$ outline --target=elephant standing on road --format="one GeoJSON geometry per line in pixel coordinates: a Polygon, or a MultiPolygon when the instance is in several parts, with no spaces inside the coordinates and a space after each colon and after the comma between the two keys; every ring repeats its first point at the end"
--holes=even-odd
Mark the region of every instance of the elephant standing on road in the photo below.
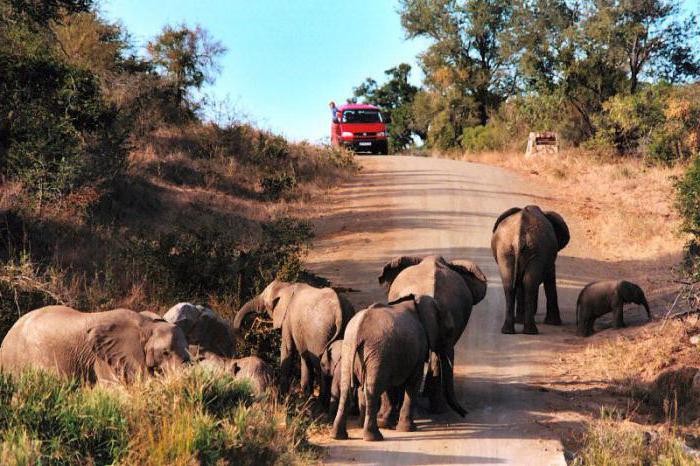
{"type": "Polygon", "coordinates": [[[487,289],[487,278],[474,262],[467,260],[454,260],[450,262],[439,256],[428,256],[424,258],[403,256],[397,258],[385,265],[379,282],[389,288],[388,301],[394,301],[409,295],[415,295],[420,304],[423,296],[432,298],[440,308],[449,314],[454,325],[453,332],[440,359],[435,352],[430,355],[430,366],[425,385],[425,391],[430,398],[432,412],[445,412],[447,408],[444,397],[445,389],[453,393],[454,387],[453,375],[454,355],[454,346],[464,331],[471,315],[472,307],[484,299],[487,289]]]}
{"type": "Polygon", "coordinates": [[[314,375],[319,375],[321,401],[325,407],[329,403],[329,389],[325,378],[321,377],[320,358],[330,345],[338,339],[342,339],[346,324],[354,314],[354,308],[346,299],[340,296],[331,288],[317,288],[301,283],[289,283],[274,279],[262,293],[245,304],[236,315],[233,324],[234,332],[238,332],[245,317],[251,313],[267,312],[273,321],[273,327],[282,329],[280,390],[282,394],[288,393],[293,358],[298,353],[301,357],[301,385],[306,394],[310,395],[313,389],[314,375]]]}
{"type": "Polygon", "coordinates": [[[100,381],[115,382],[131,382],[138,378],[171,367],[175,368],[189,361],[186,338],[178,327],[162,320],[157,320],[126,309],[119,309],[103,312],[85,313],[63,306],[48,306],[30,312],[21,317],[8,332],[0,347],[0,369],[16,374],[29,367],[39,368],[92,383],[100,381]]]}
{"type": "Polygon", "coordinates": [[[543,282],[547,301],[547,310],[544,324],[561,325],[561,321],[557,295],[555,262],[559,251],[567,245],[570,239],[569,229],[562,217],[555,212],[544,212],[537,206],[531,205],[524,208],[511,208],[499,216],[494,225],[491,246],[494,257],[499,267],[505,294],[506,306],[506,317],[501,331],[505,334],[515,334],[514,323],[524,323],[524,334],[538,334],[534,318],[537,310],[539,287],[543,282]],[[517,297],[517,315],[515,315],[516,306],[517,297]]]}
{"type": "MultiPolygon", "coordinates": [[[[361,418],[364,410],[364,440],[371,441],[382,440],[383,436],[379,430],[377,416],[382,394],[388,390],[404,392],[397,429],[401,431],[412,431],[416,429],[413,419],[413,406],[419,391],[423,376],[423,367],[429,350],[438,354],[441,359],[447,358],[446,354],[451,346],[455,328],[451,312],[441,308],[433,298],[425,295],[420,297],[409,295],[387,305],[375,304],[357,313],[348,325],[343,343],[341,362],[341,384],[338,411],[333,425],[332,436],[336,439],[348,439],[346,424],[347,412],[352,386],[358,385],[361,410],[361,418]]],[[[446,390],[447,401],[453,409],[461,415],[466,414],[455,398],[453,391],[446,390]]]]}
{"type": "Polygon", "coordinates": [[[583,288],[578,297],[576,310],[577,320],[577,335],[582,336],[590,336],[594,331],[594,323],[597,318],[609,312],[614,312],[615,327],[620,328],[625,326],[623,318],[623,306],[628,303],[632,303],[644,306],[648,319],[651,320],[651,315],[648,303],[643,290],[636,284],[622,280],[603,280],[590,283],[583,288]]]}

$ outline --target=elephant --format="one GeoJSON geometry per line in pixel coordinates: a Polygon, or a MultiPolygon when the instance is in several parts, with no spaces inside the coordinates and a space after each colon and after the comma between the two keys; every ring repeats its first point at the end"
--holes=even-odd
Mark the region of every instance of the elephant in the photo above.
{"type": "Polygon", "coordinates": [[[103,312],[85,313],[63,306],[48,306],[27,313],[14,324],[5,337],[0,348],[0,368],[11,373],[18,373],[29,367],[40,368],[93,384],[97,382],[132,382],[147,375],[178,367],[189,361],[186,338],[178,327],[165,321],[153,319],[127,309],[117,309],[103,312]]]}
{"type": "MultiPolygon", "coordinates": [[[[356,314],[348,324],[342,346],[340,399],[337,413],[333,424],[332,435],[334,439],[347,439],[346,419],[351,387],[357,385],[360,399],[361,415],[364,419],[363,439],[367,441],[383,440],[377,419],[381,396],[387,391],[401,390],[404,394],[396,430],[413,432],[416,428],[413,418],[413,405],[418,395],[423,377],[423,367],[429,351],[434,351],[444,361],[455,331],[455,325],[451,312],[440,307],[434,298],[426,295],[416,296],[411,294],[388,304],[374,304],[356,314]]],[[[447,403],[462,416],[466,413],[454,397],[454,391],[446,390],[447,403]]]]}
{"type": "Polygon", "coordinates": [[[259,357],[253,356],[235,359],[224,358],[214,355],[208,355],[199,363],[204,366],[212,368],[216,370],[222,370],[231,374],[237,379],[248,379],[255,394],[259,396],[263,394],[274,387],[274,375],[271,367],[259,357]]]}
{"type": "Polygon", "coordinates": [[[523,334],[537,334],[538,330],[534,319],[537,309],[539,286],[544,282],[544,289],[547,300],[547,309],[544,323],[551,325],[562,325],[557,297],[555,264],[558,252],[566,246],[570,239],[569,229],[563,218],[558,213],[551,211],[542,211],[538,206],[530,205],[523,208],[511,208],[500,215],[494,224],[491,245],[492,251],[499,268],[506,300],[506,316],[501,332],[505,334],[515,334],[515,323],[524,323],[523,334]]]}
{"type": "Polygon", "coordinates": [[[343,340],[334,340],[329,346],[323,354],[320,361],[321,373],[321,377],[326,378],[325,384],[330,387],[329,394],[329,408],[328,413],[330,418],[334,418],[337,411],[340,391],[341,367],[340,360],[341,362],[343,340]]]}
{"type": "Polygon", "coordinates": [[[646,297],[642,289],[636,284],[623,280],[602,280],[590,283],[583,288],[578,297],[576,310],[577,322],[577,335],[586,337],[594,333],[594,323],[597,318],[609,312],[614,312],[615,327],[620,328],[625,326],[623,318],[623,308],[624,304],[632,303],[644,306],[648,319],[651,320],[651,314],[646,297]]]}
{"type": "Polygon", "coordinates": [[[234,356],[234,348],[235,342],[232,330],[227,322],[210,309],[202,306],[189,303],[178,303],[164,314],[163,319],[180,327],[187,338],[191,353],[196,354],[212,353],[216,355],[229,358],[234,356]]]}
{"type": "Polygon", "coordinates": [[[233,324],[234,333],[238,333],[246,316],[252,313],[266,312],[273,319],[273,327],[281,329],[282,337],[280,356],[280,394],[288,393],[294,357],[299,354],[301,358],[301,387],[307,395],[311,395],[314,385],[314,375],[319,376],[320,398],[323,406],[327,407],[329,403],[329,388],[321,374],[320,359],[323,354],[334,341],[342,339],[346,324],[354,314],[354,309],[351,303],[330,288],[316,288],[304,283],[290,283],[275,279],[258,295],[243,305],[236,315],[233,324]]]}
{"type": "Polygon", "coordinates": [[[425,296],[433,298],[441,308],[450,313],[454,324],[454,333],[442,360],[432,352],[424,392],[429,396],[431,412],[443,412],[448,409],[443,395],[445,391],[442,386],[443,382],[447,384],[447,389],[453,391],[454,387],[453,376],[454,346],[467,326],[473,306],[484,300],[487,289],[487,278],[474,262],[467,260],[455,260],[448,262],[443,257],[434,255],[423,258],[402,256],[396,258],[384,266],[379,282],[388,288],[388,301],[394,301],[410,294],[420,297],[425,296]]]}

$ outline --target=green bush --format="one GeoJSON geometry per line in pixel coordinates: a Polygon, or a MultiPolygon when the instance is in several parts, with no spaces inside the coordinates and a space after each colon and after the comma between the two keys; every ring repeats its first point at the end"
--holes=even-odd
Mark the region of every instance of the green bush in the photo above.
{"type": "Polygon", "coordinates": [[[461,144],[462,148],[469,152],[479,152],[493,150],[498,150],[503,148],[504,144],[502,136],[497,129],[490,125],[484,126],[478,125],[480,126],[468,127],[463,130],[461,144]]]}
{"type": "Polygon", "coordinates": [[[450,149],[458,145],[458,139],[456,130],[451,120],[449,111],[442,111],[433,119],[428,130],[427,142],[430,147],[441,150],[445,150],[450,149]]]}
{"type": "Polygon", "coordinates": [[[284,194],[292,192],[297,186],[297,180],[294,174],[283,171],[275,172],[264,176],[261,180],[261,185],[264,193],[271,199],[278,199],[284,195],[284,194]]]}

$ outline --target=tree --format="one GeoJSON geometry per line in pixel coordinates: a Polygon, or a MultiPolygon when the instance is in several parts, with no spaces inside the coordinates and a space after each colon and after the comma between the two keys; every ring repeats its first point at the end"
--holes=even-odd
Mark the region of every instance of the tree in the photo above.
{"type": "Polygon", "coordinates": [[[632,95],[638,90],[640,78],[645,75],[654,78],[664,77],[675,82],[700,75],[700,65],[692,53],[691,42],[698,36],[697,19],[694,15],[684,20],[680,20],[680,6],[676,0],[600,0],[595,2],[595,11],[586,26],[587,31],[601,46],[610,48],[624,66],[629,78],[628,90],[632,95]]]}
{"type": "Polygon", "coordinates": [[[212,39],[207,31],[199,26],[194,29],[190,29],[183,24],[175,28],[171,26],[164,27],[161,33],[152,41],[148,43],[147,50],[151,60],[164,77],[171,83],[175,90],[177,104],[182,107],[193,108],[194,104],[190,93],[191,89],[200,89],[206,83],[212,83],[215,75],[219,72],[218,58],[227,50],[221,43],[212,39]]]}
{"type": "Polygon", "coordinates": [[[388,79],[381,87],[373,78],[368,78],[353,91],[355,98],[360,98],[365,102],[379,107],[388,120],[391,143],[394,150],[403,150],[413,142],[414,133],[424,139],[425,133],[417,130],[412,120],[411,106],[418,88],[409,83],[411,68],[408,64],[403,63],[384,72],[388,79]]]}
{"type": "Polygon", "coordinates": [[[421,56],[421,62],[426,75],[426,83],[452,102],[449,107],[459,113],[450,116],[450,120],[459,127],[457,133],[473,113],[482,125],[487,123],[490,111],[496,109],[514,90],[514,76],[510,58],[502,52],[502,37],[509,25],[512,12],[511,2],[504,0],[468,0],[459,2],[452,0],[402,0],[400,8],[401,20],[408,38],[423,37],[430,38],[434,42],[421,56]]]}

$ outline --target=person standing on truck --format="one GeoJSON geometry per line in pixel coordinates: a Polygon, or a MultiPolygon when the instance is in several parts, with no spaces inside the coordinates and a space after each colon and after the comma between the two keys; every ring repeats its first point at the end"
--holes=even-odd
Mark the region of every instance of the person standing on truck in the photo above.
{"type": "Polygon", "coordinates": [[[336,105],[334,101],[330,101],[329,104],[330,109],[332,113],[332,122],[334,123],[338,123],[338,119],[337,114],[338,111],[336,105]]]}

